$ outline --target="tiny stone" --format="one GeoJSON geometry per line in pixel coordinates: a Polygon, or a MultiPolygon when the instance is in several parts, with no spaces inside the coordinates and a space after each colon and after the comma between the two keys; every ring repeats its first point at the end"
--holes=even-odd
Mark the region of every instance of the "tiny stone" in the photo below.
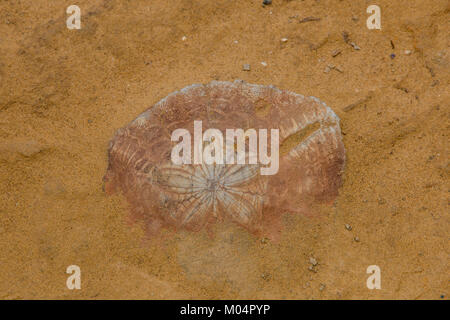
{"type": "Polygon", "coordinates": [[[265,68],[267,65],[267,63],[263,61],[262,60],[261,65],[263,65],[265,68]]]}
{"type": "Polygon", "coordinates": [[[446,298],[444,297],[446,296],[442,294],[440,297],[442,299],[446,298]]]}
{"type": "Polygon", "coordinates": [[[353,230],[352,229],[351,225],[347,224],[345,224],[345,228],[349,231],[353,230]]]}
{"type": "Polygon", "coordinates": [[[243,66],[243,70],[246,71],[250,71],[251,67],[250,68],[250,64],[244,64],[243,66]]]}
{"type": "Polygon", "coordinates": [[[184,35],[181,39],[182,41],[186,41],[187,39],[186,35],[185,37],[184,35]]]}
{"type": "Polygon", "coordinates": [[[351,41],[351,46],[356,50],[360,50],[361,49],[356,43],[352,42],[351,41]]]}
{"type": "Polygon", "coordinates": [[[316,259],[312,257],[310,257],[309,262],[313,265],[311,266],[316,266],[318,263],[316,259]]]}
{"type": "Polygon", "coordinates": [[[354,241],[356,242],[360,242],[360,241],[359,237],[355,236],[357,237],[354,237],[354,241]]]}
{"type": "Polygon", "coordinates": [[[339,67],[335,66],[334,68],[333,66],[333,69],[341,73],[343,73],[343,70],[339,67]]]}
{"type": "Polygon", "coordinates": [[[312,272],[317,273],[317,271],[313,265],[310,265],[308,268],[308,270],[312,272]]]}
{"type": "Polygon", "coordinates": [[[14,151],[26,157],[30,157],[34,155],[39,153],[44,150],[44,147],[39,143],[34,140],[30,140],[28,141],[15,143],[10,147],[11,151],[14,151]]]}
{"type": "Polygon", "coordinates": [[[325,284],[320,284],[319,289],[321,291],[323,291],[325,288],[326,287],[325,284]]]}
{"type": "Polygon", "coordinates": [[[261,276],[262,279],[267,280],[270,278],[270,275],[266,273],[263,273],[261,276]]]}
{"type": "Polygon", "coordinates": [[[335,57],[341,53],[341,50],[340,49],[336,49],[332,52],[331,56],[332,54],[332,57],[335,57]]]}
{"type": "Polygon", "coordinates": [[[329,73],[331,70],[330,66],[326,66],[324,72],[325,73],[329,73]]]}
{"type": "Polygon", "coordinates": [[[390,53],[390,58],[393,59],[394,59],[396,55],[393,53],[391,55],[390,53]]]}
{"type": "Polygon", "coordinates": [[[272,0],[263,0],[263,5],[271,5],[272,4],[272,0]]]}
{"type": "Polygon", "coordinates": [[[286,38],[282,38],[281,41],[283,43],[287,42],[289,40],[286,38]]]}
{"type": "Polygon", "coordinates": [[[409,55],[413,52],[410,50],[406,50],[404,51],[405,55],[409,55]]]}

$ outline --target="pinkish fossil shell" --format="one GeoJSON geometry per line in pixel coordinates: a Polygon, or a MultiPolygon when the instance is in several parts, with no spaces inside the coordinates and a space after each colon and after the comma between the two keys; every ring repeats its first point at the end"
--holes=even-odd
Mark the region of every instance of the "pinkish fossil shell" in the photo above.
{"type": "Polygon", "coordinates": [[[253,233],[270,235],[282,214],[289,212],[308,213],[316,202],[332,202],[337,195],[345,160],[345,153],[339,125],[339,119],[332,110],[316,98],[280,90],[272,86],[251,85],[242,81],[228,82],[214,82],[204,85],[192,85],[171,94],[140,115],[126,127],[118,131],[110,143],[108,168],[105,178],[105,187],[108,194],[120,190],[127,199],[135,216],[144,220],[149,232],[154,232],[163,226],[197,231],[218,221],[228,219],[242,226],[253,233]],[[227,129],[279,129],[280,143],[279,171],[276,175],[264,176],[260,174],[259,165],[216,164],[210,165],[174,165],[171,160],[171,151],[176,142],[171,142],[171,134],[175,129],[185,128],[193,135],[193,120],[202,120],[204,131],[209,128],[220,129],[223,133],[227,129]]]}

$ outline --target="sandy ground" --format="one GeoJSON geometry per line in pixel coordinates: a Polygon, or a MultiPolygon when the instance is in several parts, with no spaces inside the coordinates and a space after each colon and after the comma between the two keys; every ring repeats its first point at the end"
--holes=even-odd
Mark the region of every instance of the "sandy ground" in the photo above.
{"type": "Polygon", "coordinates": [[[449,289],[449,226],[448,203],[449,175],[449,4],[447,0],[350,1],[274,0],[271,6],[262,7],[261,1],[201,0],[76,1],[82,11],[82,30],[67,30],[65,9],[73,1],[0,1],[0,299],[56,298],[61,299],[137,298],[152,299],[180,298],[367,299],[448,299],[449,289]],[[287,216],[281,241],[263,241],[232,225],[219,225],[214,240],[203,233],[168,233],[161,240],[146,239],[141,225],[130,221],[126,202],[120,195],[107,197],[101,187],[107,164],[107,146],[115,131],[171,92],[191,84],[234,79],[274,86],[324,100],[341,118],[347,161],[343,185],[333,207],[321,207],[321,214],[313,217],[287,216]],[[374,2],[381,7],[382,31],[366,29],[366,7],[374,2]],[[82,273],[82,289],[70,291],[66,286],[66,266],[79,265],[82,273]],[[382,290],[368,290],[366,269],[370,265],[380,266],[382,290]],[[343,32],[362,49],[356,50],[343,40],[343,32]],[[298,22],[311,15],[321,21],[298,22]],[[251,64],[251,71],[242,71],[242,64],[251,64]],[[334,58],[331,53],[337,49],[342,52],[334,58]],[[311,257],[318,263],[311,269],[311,257]]]}

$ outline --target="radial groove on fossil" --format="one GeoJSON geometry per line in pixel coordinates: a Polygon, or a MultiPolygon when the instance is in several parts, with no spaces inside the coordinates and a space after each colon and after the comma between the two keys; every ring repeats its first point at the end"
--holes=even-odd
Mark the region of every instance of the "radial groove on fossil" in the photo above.
{"type": "MultiPolygon", "coordinates": [[[[106,192],[122,191],[129,203],[134,216],[144,220],[149,232],[155,232],[163,226],[197,231],[216,222],[228,219],[256,234],[266,233],[270,235],[270,230],[284,213],[310,213],[314,204],[320,202],[330,203],[337,195],[345,160],[345,153],[339,125],[339,119],[330,108],[316,98],[307,97],[270,86],[252,85],[242,81],[228,82],[214,82],[204,85],[192,85],[171,94],[140,115],[126,127],[118,130],[109,147],[109,164],[105,179],[106,192]],[[190,136],[195,137],[194,121],[202,121],[202,133],[209,129],[216,129],[224,133],[229,129],[253,130],[260,133],[262,129],[279,129],[279,169],[274,175],[262,175],[261,170],[266,164],[251,163],[247,152],[244,163],[191,163],[175,164],[171,158],[171,151],[177,143],[170,139],[175,129],[186,129],[190,136]]],[[[234,147],[230,154],[236,160],[239,152],[234,147]]],[[[249,139],[245,139],[245,151],[249,150],[249,139]]],[[[275,151],[269,143],[267,155],[275,151]]],[[[191,146],[192,152],[196,147],[194,141],[191,146]]],[[[261,145],[257,151],[261,153],[261,145]]]]}

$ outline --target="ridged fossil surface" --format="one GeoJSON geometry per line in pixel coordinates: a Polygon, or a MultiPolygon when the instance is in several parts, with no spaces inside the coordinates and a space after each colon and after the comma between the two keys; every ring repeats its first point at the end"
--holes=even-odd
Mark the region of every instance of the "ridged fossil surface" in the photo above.
{"type": "Polygon", "coordinates": [[[272,86],[251,85],[242,81],[228,82],[214,82],[204,85],[193,85],[171,94],[140,115],[126,127],[118,130],[109,147],[109,165],[105,178],[106,193],[120,191],[126,196],[135,217],[143,219],[150,233],[156,232],[163,226],[196,231],[225,219],[235,222],[255,234],[270,236],[283,213],[309,213],[314,203],[331,202],[337,195],[345,160],[345,153],[339,125],[339,119],[332,110],[316,98],[280,90],[272,86]],[[227,129],[279,129],[279,171],[274,175],[260,175],[260,164],[190,164],[174,165],[171,160],[171,150],[177,142],[171,141],[172,132],[179,128],[185,128],[193,135],[193,122],[202,120],[203,130],[214,128],[223,132],[227,129]]]}

